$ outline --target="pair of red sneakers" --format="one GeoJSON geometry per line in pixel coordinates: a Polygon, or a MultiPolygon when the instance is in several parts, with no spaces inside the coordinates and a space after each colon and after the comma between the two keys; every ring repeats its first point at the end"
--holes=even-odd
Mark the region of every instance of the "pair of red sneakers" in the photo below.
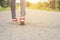
{"type": "MultiPolygon", "coordinates": [[[[23,18],[22,16],[19,20],[20,24],[22,24],[23,25],[25,20],[24,16],[23,18]]],[[[16,19],[17,18],[13,19],[12,20],[13,23],[17,23],[19,21],[16,19]]]]}

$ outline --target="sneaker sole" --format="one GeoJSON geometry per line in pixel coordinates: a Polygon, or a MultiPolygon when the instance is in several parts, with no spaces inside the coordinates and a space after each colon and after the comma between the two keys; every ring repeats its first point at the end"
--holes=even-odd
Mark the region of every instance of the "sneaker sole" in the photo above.
{"type": "Polygon", "coordinates": [[[20,21],[20,25],[25,25],[24,21],[20,21]]]}

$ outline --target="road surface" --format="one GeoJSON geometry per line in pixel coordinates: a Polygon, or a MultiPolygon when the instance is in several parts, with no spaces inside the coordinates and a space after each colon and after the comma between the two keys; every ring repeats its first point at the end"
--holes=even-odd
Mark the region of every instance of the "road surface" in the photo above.
{"type": "MultiPolygon", "coordinates": [[[[60,40],[60,12],[53,12],[47,11],[37,10],[27,9],[26,12],[26,18],[25,25],[23,26],[19,25],[19,23],[14,24],[12,23],[11,22],[11,11],[0,12],[0,40],[60,40]]],[[[20,13],[19,8],[16,12],[17,16],[16,14],[17,18],[18,20],[20,16],[20,13]]]]}

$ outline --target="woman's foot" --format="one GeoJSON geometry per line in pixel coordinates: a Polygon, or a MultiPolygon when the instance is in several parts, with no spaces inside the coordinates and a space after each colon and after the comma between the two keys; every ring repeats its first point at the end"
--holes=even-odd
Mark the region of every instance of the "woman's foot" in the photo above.
{"type": "Polygon", "coordinates": [[[16,19],[12,19],[13,24],[14,23],[17,23],[19,21],[16,19]]]}
{"type": "Polygon", "coordinates": [[[20,25],[24,25],[25,23],[25,21],[24,23],[25,19],[26,18],[22,17],[20,19],[20,25]]]}

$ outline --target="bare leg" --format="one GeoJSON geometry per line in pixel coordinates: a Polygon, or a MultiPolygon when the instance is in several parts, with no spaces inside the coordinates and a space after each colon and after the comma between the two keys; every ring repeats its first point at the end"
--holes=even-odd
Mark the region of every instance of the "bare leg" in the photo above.
{"type": "Polygon", "coordinates": [[[11,9],[12,19],[16,19],[15,7],[15,1],[17,0],[11,0],[11,9]]]}

